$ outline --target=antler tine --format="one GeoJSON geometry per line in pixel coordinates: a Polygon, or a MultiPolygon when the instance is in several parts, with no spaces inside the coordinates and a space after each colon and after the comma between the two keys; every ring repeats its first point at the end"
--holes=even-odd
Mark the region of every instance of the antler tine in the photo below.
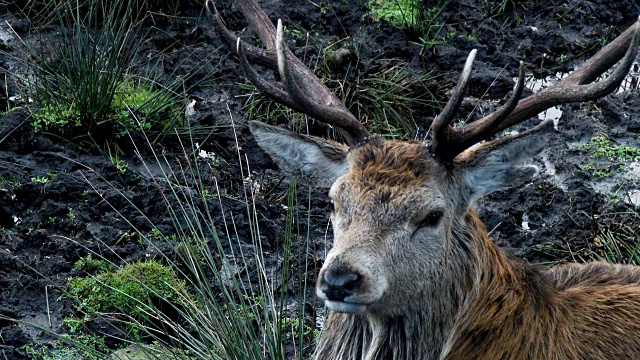
{"type": "Polygon", "coordinates": [[[431,125],[432,137],[432,150],[435,154],[439,153],[438,149],[449,140],[448,136],[451,128],[450,124],[459,108],[464,98],[466,88],[471,72],[473,63],[477,50],[473,49],[469,54],[461,75],[452,95],[442,111],[434,120],[431,125]]]}
{"type": "MultiPolygon", "coordinates": [[[[575,71],[579,74],[573,77],[573,74],[551,86],[520,101],[512,113],[503,121],[495,127],[493,133],[496,133],[536,115],[541,112],[551,107],[566,103],[592,100],[606,95],[613,91],[621,83],[635,59],[640,41],[640,18],[630,29],[621,35],[587,61],[582,67],[575,71]],[[624,57],[614,72],[606,79],[594,84],[585,84],[586,80],[593,81],[609,68],[602,68],[603,63],[610,64],[609,67],[618,62],[624,54],[624,57]],[[615,51],[620,48],[626,51],[615,51]]],[[[481,125],[486,117],[470,124],[470,128],[481,125]]]]}
{"type": "MultiPolygon", "coordinates": [[[[246,52],[246,56],[249,62],[264,66],[275,71],[277,70],[277,62],[275,52],[273,48],[270,50],[264,50],[243,42],[244,49],[246,52]]],[[[213,14],[217,26],[229,46],[232,46],[238,42],[239,37],[232,33],[226,26],[215,4],[212,0],[207,0],[205,3],[206,10],[209,15],[213,14]]]]}
{"type": "Polygon", "coordinates": [[[299,87],[288,57],[289,51],[284,42],[282,21],[279,19],[277,24],[276,41],[276,50],[278,62],[278,70],[289,95],[300,106],[305,109],[303,112],[326,123],[345,130],[354,139],[348,139],[349,144],[357,144],[367,139],[372,136],[357,119],[355,116],[345,109],[336,108],[322,105],[307,96],[299,87]]]}
{"type": "Polygon", "coordinates": [[[279,20],[279,32],[274,26],[255,0],[237,0],[237,5],[247,21],[251,24],[268,50],[261,50],[246,44],[226,28],[215,6],[211,0],[206,0],[206,6],[209,14],[212,15],[211,6],[214,10],[216,22],[227,41],[235,43],[241,66],[247,77],[261,92],[288,107],[305,114],[309,115],[322,122],[336,126],[345,138],[349,145],[355,145],[367,140],[372,136],[361,123],[349,111],[340,101],[285,45],[282,34],[282,26],[279,20]],[[259,76],[249,63],[260,64],[280,73],[285,86],[284,90],[279,86],[269,82],[259,76]],[[280,51],[273,51],[278,47],[280,51]]]}
{"type": "MultiPolygon", "coordinates": [[[[560,104],[593,100],[607,95],[620,85],[628,72],[636,56],[640,42],[640,16],[638,21],[611,43],[597,53],[569,76],[553,85],[518,102],[515,89],[511,99],[504,106],[493,113],[466,125],[462,128],[456,129],[447,126],[446,130],[440,130],[444,135],[437,137],[435,133],[432,148],[433,154],[445,164],[450,164],[457,155],[475,143],[487,137],[532,117],[543,111],[560,104]],[[621,61],[609,77],[596,83],[591,83],[618,61],[621,61]],[[509,112],[508,110],[512,101],[518,104],[509,112]]],[[[521,66],[518,83],[522,82],[523,75],[521,66]]]]}
{"type": "Polygon", "coordinates": [[[494,129],[511,114],[516,107],[521,97],[524,87],[524,81],[525,77],[523,61],[520,61],[518,79],[511,95],[504,105],[492,113],[486,116],[483,121],[476,126],[472,127],[464,127],[460,129],[449,129],[454,133],[449,136],[452,138],[459,139],[457,143],[445,150],[454,153],[453,157],[478,142],[495,133],[494,129]]]}
{"type": "Polygon", "coordinates": [[[253,83],[260,92],[267,94],[275,100],[293,109],[294,110],[302,112],[302,108],[293,100],[289,94],[278,87],[267,81],[259,75],[255,69],[250,65],[245,54],[244,47],[246,44],[243,43],[239,37],[236,39],[236,50],[241,66],[245,75],[250,82],[253,83]]]}

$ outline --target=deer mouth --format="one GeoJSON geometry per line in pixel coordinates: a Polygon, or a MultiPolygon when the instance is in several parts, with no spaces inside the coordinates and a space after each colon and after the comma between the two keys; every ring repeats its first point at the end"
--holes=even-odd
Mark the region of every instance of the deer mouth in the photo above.
{"type": "Polygon", "coordinates": [[[325,299],[325,305],[328,309],[332,311],[344,313],[357,314],[364,313],[366,309],[366,305],[359,303],[353,303],[341,301],[336,301],[325,299]]]}

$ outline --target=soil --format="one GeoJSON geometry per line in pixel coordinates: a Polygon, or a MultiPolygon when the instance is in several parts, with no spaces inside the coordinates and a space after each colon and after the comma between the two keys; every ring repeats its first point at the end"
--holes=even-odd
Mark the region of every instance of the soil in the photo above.
{"type": "MultiPolygon", "coordinates": [[[[187,165],[183,148],[188,137],[167,137],[148,147],[140,133],[119,142],[129,168],[123,175],[102,151],[77,145],[51,133],[34,133],[29,123],[30,109],[16,100],[18,93],[10,71],[5,74],[9,92],[0,96],[0,104],[6,104],[0,126],[0,315],[34,323],[57,332],[68,331],[59,324],[70,304],[58,300],[69,276],[77,273],[72,264],[92,251],[118,263],[160,256],[158,251],[172,249],[160,241],[155,248],[140,243],[134,233],[151,233],[155,227],[167,236],[176,232],[163,199],[171,190],[152,154],[162,152],[174,169],[187,165]]],[[[483,0],[451,0],[438,20],[443,25],[436,45],[425,50],[416,43],[420,40],[408,28],[370,20],[364,0],[327,1],[271,0],[262,2],[272,20],[280,18],[290,27],[320,34],[309,54],[347,37],[359,43],[361,62],[393,58],[407,63],[417,71],[436,71],[439,89],[452,88],[470,49],[479,49],[469,91],[470,97],[463,105],[461,118],[471,111],[474,117],[495,108],[513,87],[518,60],[524,60],[529,76],[528,88],[570,71],[629,26],[640,12],[634,0],[506,1],[507,7],[500,12],[496,3],[483,0]]],[[[585,259],[590,250],[599,251],[596,236],[638,223],[636,208],[640,163],[630,161],[625,168],[606,177],[597,177],[584,166],[591,161],[603,162],[578,146],[601,134],[614,143],[640,148],[640,103],[633,66],[629,81],[614,94],[593,102],[560,106],[562,114],[546,151],[534,161],[542,170],[530,184],[488,196],[476,205],[495,242],[514,256],[541,263],[585,259]]],[[[164,66],[166,77],[194,74],[188,100],[196,102],[188,120],[196,135],[192,142],[217,157],[198,157],[204,187],[225,189],[226,195],[211,203],[221,235],[222,213],[234,219],[242,247],[253,252],[245,206],[240,200],[249,181],[261,186],[255,205],[260,217],[261,242],[272,267],[278,267],[286,216],[282,196],[287,190],[290,180],[278,173],[276,165],[257,147],[246,126],[250,116],[243,108],[247,92],[237,85],[245,82],[237,61],[204,16],[201,4],[183,5],[179,17],[155,16],[144,51],[150,53],[165,51],[164,66]]],[[[310,232],[317,252],[310,255],[311,263],[320,266],[327,243],[328,201],[324,190],[311,188],[311,203],[302,202],[301,211],[310,211],[310,232]]],[[[0,320],[0,359],[28,359],[22,346],[49,338],[41,331],[0,320]]],[[[8,7],[0,15],[24,39],[55,37],[55,27],[38,28],[8,7]]],[[[231,1],[217,2],[231,30],[248,37],[252,34],[231,1]]],[[[11,54],[19,52],[22,44],[12,36],[0,38],[0,66],[12,69],[11,54]]],[[[415,118],[419,133],[424,134],[435,114],[419,113],[415,118]]],[[[508,131],[521,131],[540,120],[532,119],[508,131]]],[[[182,182],[193,191],[198,185],[185,177],[182,182]]],[[[302,180],[297,191],[306,196],[308,189],[302,180]]],[[[312,284],[316,275],[310,272],[309,277],[312,284]]]]}

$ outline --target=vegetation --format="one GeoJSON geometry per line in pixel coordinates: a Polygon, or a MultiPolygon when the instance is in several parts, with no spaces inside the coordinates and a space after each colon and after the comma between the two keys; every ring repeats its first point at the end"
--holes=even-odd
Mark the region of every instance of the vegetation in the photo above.
{"type": "MultiPolygon", "coordinates": [[[[366,65],[355,59],[346,75],[336,74],[329,62],[315,69],[317,74],[338,98],[349,107],[351,112],[364,123],[371,132],[377,133],[387,138],[410,139],[414,137],[417,127],[413,117],[417,114],[424,115],[437,113],[441,107],[434,74],[430,72],[418,73],[401,61],[382,59],[366,65]]],[[[272,124],[280,122],[299,124],[304,123],[293,119],[303,116],[258,93],[252,85],[244,85],[245,89],[252,93],[243,109],[254,118],[272,124]]],[[[298,127],[297,131],[307,131],[298,127]]]]}
{"type": "MultiPolygon", "coordinates": [[[[494,16],[501,15],[505,14],[508,10],[514,9],[518,7],[525,9],[528,4],[532,3],[532,0],[511,0],[489,1],[485,0],[487,7],[490,9],[490,13],[494,16]]],[[[538,1],[536,0],[535,2],[537,5],[538,1]]]]}
{"type": "Polygon", "coordinates": [[[591,257],[598,260],[604,260],[611,263],[620,263],[625,264],[640,265],[640,231],[640,227],[636,224],[631,223],[627,224],[619,224],[619,226],[604,229],[601,233],[597,235],[594,241],[595,246],[591,257]]]}
{"type": "Polygon", "coordinates": [[[413,27],[417,26],[420,18],[420,7],[423,1],[417,0],[369,0],[368,4],[369,14],[374,21],[384,20],[395,25],[401,25],[409,27],[413,27]]]}
{"type": "Polygon", "coordinates": [[[49,343],[45,344],[39,341],[24,347],[27,353],[31,358],[39,360],[96,360],[101,359],[100,352],[107,352],[108,348],[105,344],[105,338],[100,336],[80,335],[71,335],[65,334],[60,336],[62,340],[55,340],[49,343]]]}
{"type": "MultiPolygon", "coordinates": [[[[160,259],[126,263],[118,267],[95,252],[75,262],[76,271],[94,274],[73,277],[68,280],[64,298],[69,300],[76,315],[65,318],[63,322],[72,332],[72,336],[51,334],[58,339],[52,344],[31,346],[29,351],[43,359],[88,359],[108,357],[112,350],[77,340],[89,329],[88,323],[97,319],[105,320],[114,326],[107,334],[89,332],[87,339],[122,344],[133,343],[149,359],[305,359],[309,356],[318,333],[315,323],[304,311],[310,286],[307,276],[312,270],[310,240],[304,224],[309,222],[308,214],[300,209],[296,185],[293,180],[284,198],[287,209],[284,236],[275,240],[279,255],[277,269],[262,247],[259,220],[261,216],[255,202],[260,193],[248,182],[239,200],[244,202],[250,237],[244,240],[227,221],[238,217],[234,214],[227,218],[225,209],[213,210],[220,201],[222,189],[201,178],[197,151],[185,151],[185,160],[191,164],[189,172],[169,173],[156,185],[164,190],[167,209],[174,226],[172,235],[165,235],[150,222],[151,232],[137,229],[138,218],[145,218],[143,211],[134,219],[122,218],[133,228],[141,243],[151,252],[159,254],[160,259]],[[220,236],[217,227],[223,229],[220,236]],[[174,252],[166,251],[173,246],[174,252]]],[[[169,159],[157,158],[158,162],[165,163],[169,159]]]]}
{"type": "MultiPolygon", "coordinates": [[[[149,73],[135,75],[136,55],[145,36],[139,31],[143,18],[129,4],[131,0],[115,0],[108,7],[100,0],[89,0],[82,2],[82,12],[75,1],[60,1],[51,5],[55,11],[55,23],[60,29],[58,39],[40,38],[34,46],[23,42],[26,53],[18,55],[9,54],[22,64],[22,69],[13,74],[18,80],[25,98],[32,99],[36,105],[33,109],[32,124],[35,131],[45,131],[63,135],[76,141],[107,146],[129,131],[142,129],[152,133],[162,134],[181,124],[184,105],[183,97],[169,88],[161,86],[149,73]]],[[[152,59],[146,59],[150,63],[141,68],[153,69],[152,59]]]]}
{"type": "MultiPolygon", "coordinates": [[[[174,270],[153,260],[131,263],[125,265],[112,272],[103,260],[94,260],[90,257],[79,260],[75,267],[92,268],[98,270],[97,274],[84,277],[73,277],[68,279],[68,288],[65,296],[75,300],[75,309],[78,313],[83,314],[83,319],[73,317],[67,318],[62,322],[69,326],[73,333],[89,319],[109,313],[116,318],[123,317],[147,326],[150,322],[149,309],[157,307],[157,299],[179,304],[188,299],[186,284],[183,280],[179,280],[174,270]]],[[[137,330],[134,326],[129,326],[131,330],[137,330]]]]}
{"type": "Polygon", "coordinates": [[[429,48],[437,44],[442,43],[445,36],[439,32],[443,29],[443,24],[438,21],[440,16],[450,1],[448,0],[369,0],[368,5],[368,15],[375,22],[383,20],[393,25],[404,26],[408,27],[416,37],[424,48],[429,48]]]}
{"type": "MultiPolygon", "coordinates": [[[[75,0],[71,2],[68,0],[30,0],[23,3],[17,2],[15,5],[24,17],[28,18],[37,25],[46,25],[57,19],[59,13],[69,8],[69,4],[72,4],[76,14],[84,16],[93,11],[98,7],[103,9],[112,6],[113,2],[109,0],[75,0]]],[[[179,3],[179,0],[117,0],[117,2],[122,2],[122,9],[129,9],[133,12],[139,14],[143,14],[148,11],[162,12],[168,14],[174,14],[179,3]]]]}
{"type": "MultiPolygon", "coordinates": [[[[266,251],[260,227],[263,216],[255,198],[268,196],[254,190],[248,169],[240,175],[248,181],[240,191],[221,188],[198,168],[202,163],[196,147],[185,150],[181,164],[155,185],[170,194],[164,199],[173,229],[166,235],[150,222],[144,228],[155,229],[150,233],[138,227],[137,219],[126,219],[141,243],[157,254],[155,259],[116,266],[98,255],[88,255],[75,263],[76,270],[92,274],[69,278],[64,299],[70,300],[77,315],[63,321],[75,334],[61,336],[50,344],[36,344],[26,348],[33,357],[44,359],[94,359],[113,351],[105,346],[105,338],[123,344],[134,341],[152,358],[237,359],[305,359],[319,333],[313,315],[304,312],[314,267],[315,253],[305,225],[310,220],[294,180],[278,204],[287,209],[284,235],[266,251]],[[126,331],[118,335],[82,335],[88,322],[96,318],[123,325],[126,331]],[[244,205],[244,211],[229,216],[223,197],[244,205]],[[236,220],[245,218],[248,235],[237,233],[236,220]],[[277,264],[271,263],[276,252],[277,264]]],[[[136,0],[116,0],[116,10],[106,11],[101,0],[86,0],[81,11],[71,11],[72,0],[32,1],[34,8],[61,25],[60,40],[51,46],[40,42],[41,49],[31,48],[22,65],[27,70],[21,81],[26,97],[35,100],[32,119],[34,130],[88,136],[97,144],[96,136],[109,135],[102,144],[119,173],[126,173],[127,165],[110,142],[135,129],[152,136],[182,124],[183,96],[171,86],[163,86],[150,74],[136,73],[134,55],[140,48],[140,21],[129,4],[136,0]]],[[[354,55],[346,66],[336,68],[327,61],[320,61],[315,71],[372,132],[399,139],[414,138],[416,127],[414,116],[436,113],[440,106],[433,73],[418,73],[399,60],[379,59],[365,63],[358,57],[357,44],[348,44],[348,51],[354,55]]],[[[436,22],[447,1],[429,7],[423,0],[372,0],[369,4],[372,18],[419,29],[421,42],[426,48],[436,43],[442,25],[436,22]]],[[[638,229],[631,226],[604,230],[593,240],[593,252],[584,256],[611,261],[637,263],[638,229]]],[[[595,163],[582,167],[598,176],[640,158],[640,150],[611,143],[609,139],[598,136],[580,148],[609,163],[595,163]]],[[[252,93],[244,109],[255,117],[271,122],[301,116],[255,93],[253,87],[245,87],[252,93]]],[[[46,185],[56,180],[53,174],[32,177],[31,182],[46,185]]],[[[520,2],[504,1],[497,4],[497,12],[520,2]]],[[[0,185],[18,187],[14,180],[0,177],[0,185]]],[[[157,162],[165,165],[171,161],[158,156],[157,162]]],[[[188,128],[187,137],[192,141],[194,132],[188,128]]],[[[138,1],[150,7],[154,1],[138,1]]],[[[302,39],[301,32],[288,33],[302,39]]],[[[75,217],[72,207],[66,217],[75,217]]]]}
{"type": "Polygon", "coordinates": [[[591,153],[593,160],[581,165],[581,170],[585,172],[589,172],[593,171],[593,175],[597,177],[606,177],[611,175],[615,172],[626,171],[630,162],[640,160],[640,149],[624,145],[614,145],[606,136],[596,136],[586,143],[579,146],[579,148],[591,153]]]}

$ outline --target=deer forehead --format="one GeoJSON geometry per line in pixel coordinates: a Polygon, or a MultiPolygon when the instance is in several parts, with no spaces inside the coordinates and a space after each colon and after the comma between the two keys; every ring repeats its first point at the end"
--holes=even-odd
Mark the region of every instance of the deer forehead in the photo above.
{"type": "Polygon", "coordinates": [[[371,207],[383,205],[385,206],[376,210],[388,212],[393,210],[405,212],[408,216],[422,208],[440,207],[444,201],[437,180],[441,178],[444,171],[439,163],[433,160],[425,146],[418,142],[387,141],[380,143],[367,144],[350,150],[347,157],[349,171],[335,183],[330,192],[330,196],[343,207],[351,205],[351,207],[368,207],[362,211],[372,211],[371,207]]]}
{"type": "Polygon", "coordinates": [[[432,160],[427,148],[422,143],[416,142],[385,141],[385,142],[367,144],[355,148],[348,153],[347,159],[350,169],[350,176],[365,185],[393,188],[400,187],[414,187],[427,183],[431,180],[436,162],[432,160]]]}

